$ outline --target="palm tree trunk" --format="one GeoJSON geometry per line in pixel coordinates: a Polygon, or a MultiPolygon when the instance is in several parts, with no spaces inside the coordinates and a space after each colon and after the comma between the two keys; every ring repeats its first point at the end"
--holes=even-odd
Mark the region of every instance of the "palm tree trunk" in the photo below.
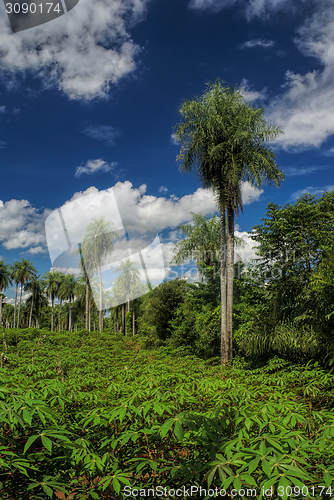
{"type": "Polygon", "coordinates": [[[133,308],[132,323],[133,337],[135,334],[135,305],[133,301],[133,308]]]}
{"type": "Polygon", "coordinates": [[[29,324],[29,328],[31,328],[32,316],[33,307],[34,299],[34,295],[32,295],[32,299],[30,311],[29,324]]]}
{"type": "Polygon", "coordinates": [[[15,299],[14,314],[14,327],[13,325],[14,329],[16,325],[16,316],[17,300],[17,295],[18,283],[16,283],[16,288],[15,299]]]}
{"type": "Polygon", "coordinates": [[[20,298],[19,304],[18,315],[17,326],[19,329],[20,317],[20,311],[22,299],[23,285],[21,282],[20,298]]]}
{"type": "Polygon", "coordinates": [[[125,329],[125,305],[123,302],[122,307],[122,332],[124,336],[126,334],[125,329]]]}
{"type": "Polygon", "coordinates": [[[71,303],[71,298],[70,296],[69,303],[69,331],[71,331],[72,327],[72,318],[71,303]]]}
{"type": "Polygon", "coordinates": [[[86,313],[85,326],[86,330],[88,330],[89,312],[89,290],[88,277],[86,276],[87,281],[86,286],[86,313]]]}
{"type": "Polygon", "coordinates": [[[2,325],[2,294],[1,296],[2,292],[2,287],[0,290],[0,325],[2,325]]]}
{"type": "Polygon", "coordinates": [[[62,297],[60,300],[60,306],[59,321],[59,333],[61,330],[61,319],[62,303],[62,297]]]}
{"type": "Polygon", "coordinates": [[[54,315],[54,297],[52,294],[52,310],[51,325],[51,331],[53,332],[54,315]]]}
{"type": "Polygon", "coordinates": [[[99,289],[100,295],[99,300],[100,304],[99,311],[99,328],[100,332],[102,331],[103,327],[103,320],[102,301],[102,279],[101,266],[99,266],[99,281],[100,291],[99,289]]]}
{"type": "Polygon", "coordinates": [[[220,206],[220,234],[221,256],[221,363],[224,367],[227,363],[228,359],[228,351],[229,345],[227,327],[227,293],[226,270],[226,226],[225,211],[225,207],[220,206]]]}
{"type": "Polygon", "coordinates": [[[227,325],[228,347],[228,360],[232,360],[232,346],[233,324],[233,290],[234,268],[234,212],[232,208],[228,207],[227,213],[228,217],[227,240],[227,325]]]}
{"type": "Polygon", "coordinates": [[[118,334],[119,332],[119,315],[118,306],[116,306],[116,330],[118,334]]]}

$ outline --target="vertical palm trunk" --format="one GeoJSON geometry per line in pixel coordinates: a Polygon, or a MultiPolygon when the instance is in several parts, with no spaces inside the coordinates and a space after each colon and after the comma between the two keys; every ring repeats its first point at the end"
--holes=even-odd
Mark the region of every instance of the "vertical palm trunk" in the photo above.
{"type": "Polygon", "coordinates": [[[119,313],[118,306],[116,306],[116,330],[118,334],[119,332],[119,313]]]}
{"type": "Polygon", "coordinates": [[[91,297],[89,297],[89,303],[88,320],[88,330],[90,333],[91,329],[91,312],[92,306],[91,297]]]}
{"type": "Polygon", "coordinates": [[[69,299],[69,331],[71,331],[72,327],[72,317],[71,302],[71,296],[69,299]]]}
{"type": "Polygon", "coordinates": [[[1,287],[0,292],[0,326],[2,323],[2,295],[1,295],[3,290],[1,287]]]}
{"type": "Polygon", "coordinates": [[[103,320],[102,301],[102,279],[101,266],[99,266],[99,275],[100,295],[99,300],[100,304],[99,311],[99,328],[100,332],[102,331],[103,327],[103,320]]]}
{"type": "Polygon", "coordinates": [[[32,299],[30,311],[29,322],[29,328],[31,328],[32,318],[33,307],[34,301],[34,295],[32,295],[32,299]]]}
{"type": "Polygon", "coordinates": [[[16,283],[15,301],[14,310],[14,327],[13,325],[14,329],[16,325],[16,316],[17,300],[17,295],[18,283],[16,283]]]}
{"type": "Polygon", "coordinates": [[[86,276],[87,281],[86,286],[86,313],[85,326],[86,330],[88,330],[89,312],[89,290],[88,277],[86,276]]]}
{"type": "Polygon", "coordinates": [[[51,331],[53,332],[54,316],[54,295],[52,295],[52,310],[51,325],[51,331]]]}
{"type": "Polygon", "coordinates": [[[227,213],[228,217],[227,240],[227,325],[228,347],[228,360],[232,360],[232,346],[233,324],[233,290],[234,268],[234,212],[232,208],[228,207],[227,213]]]}
{"type": "Polygon", "coordinates": [[[122,332],[124,336],[126,334],[125,329],[125,322],[124,303],[122,305],[122,332]]]}
{"type": "Polygon", "coordinates": [[[20,311],[22,299],[23,285],[21,282],[20,298],[18,311],[18,315],[17,326],[19,329],[20,319],[20,311]]]}
{"type": "Polygon", "coordinates": [[[132,323],[133,337],[135,334],[135,305],[133,301],[133,308],[132,323]]]}
{"type": "Polygon", "coordinates": [[[224,367],[228,361],[228,352],[229,344],[227,328],[227,292],[226,269],[226,226],[225,211],[225,207],[220,206],[220,233],[221,255],[221,363],[224,367]]]}

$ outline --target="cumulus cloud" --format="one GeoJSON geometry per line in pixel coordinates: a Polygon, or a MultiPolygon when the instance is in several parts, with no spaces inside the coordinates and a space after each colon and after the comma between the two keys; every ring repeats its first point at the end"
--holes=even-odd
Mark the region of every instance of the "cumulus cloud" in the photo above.
{"type": "Polygon", "coordinates": [[[168,190],[168,188],[164,186],[161,186],[158,191],[161,192],[167,192],[168,190]]]}
{"type": "Polygon", "coordinates": [[[269,48],[274,46],[276,42],[272,40],[254,39],[252,39],[240,45],[239,49],[250,48],[258,47],[265,48],[269,48]]]}
{"type": "Polygon", "coordinates": [[[93,139],[103,143],[107,146],[111,146],[115,145],[115,140],[121,133],[115,128],[111,126],[103,125],[90,125],[83,130],[84,134],[93,139]]]}
{"type": "Polygon", "coordinates": [[[334,73],[334,4],[324,1],[319,3],[319,8],[304,24],[298,31],[298,35],[295,41],[300,51],[306,56],[311,56],[317,59],[322,65],[322,69],[311,71],[305,74],[299,74],[289,70],[286,74],[286,82],[281,93],[270,104],[266,113],[267,117],[282,128],[285,134],[276,139],[275,143],[286,149],[303,149],[309,147],[320,147],[325,140],[334,133],[334,116],[332,111],[334,104],[334,89],[333,85],[334,73]]]}
{"type": "Polygon", "coordinates": [[[0,201],[0,241],[7,250],[15,249],[19,248],[38,247],[42,244],[45,244],[45,235],[44,226],[45,220],[51,211],[46,209],[42,212],[31,206],[27,200],[16,200],[14,199],[6,202],[0,201]]]}
{"type": "Polygon", "coordinates": [[[79,176],[83,174],[87,174],[89,175],[93,174],[97,172],[109,172],[113,170],[117,165],[117,163],[113,162],[109,164],[104,161],[105,160],[99,159],[95,159],[97,160],[88,160],[85,165],[80,166],[76,168],[75,175],[75,176],[79,176]]]}
{"type": "Polygon", "coordinates": [[[150,0],[81,0],[77,6],[66,15],[38,27],[12,34],[5,14],[0,16],[0,71],[10,86],[14,86],[17,75],[29,72],[40,78],[44,85],[57,87],[71,99],[81,99],[106,98],[111,85],[130,73],[135,69],[135,57],[141,49],[131,40],[128,29],[144,19],[146,8],[150,0]]]}

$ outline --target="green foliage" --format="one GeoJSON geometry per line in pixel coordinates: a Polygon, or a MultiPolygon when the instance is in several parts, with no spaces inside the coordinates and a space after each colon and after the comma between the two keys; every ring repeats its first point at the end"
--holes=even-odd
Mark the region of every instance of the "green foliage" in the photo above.
{"type": "MultiPolygon", "coordinates": [[[[326,499],[332,495],[326,494],[334,476],[333,376],[315,364],[298,365],[276,358],[260,369],[250,370],[239,357],[230,367],[214,366],[192,355],[184,346],[145,350],[143,336],[129,337],[80,331],[70,335],[29,329],[11,332],[18,335],[18,342],[8,345],[8,363],[0,373],[0,497],[5,500],[29,500],[55,498],[55,493],[63,491],[74,499],[123,499],[125,485],[136,488],[168,487],[172,484],[227,489],[258,488],[258,499],[263,488],[273,487],[276,493],[280,486],[309,487],[307,498],[326,499]]],[[[197,326],[202,332],[219,321],[219,312],[208,308],[200,313],[197,326]]]]}

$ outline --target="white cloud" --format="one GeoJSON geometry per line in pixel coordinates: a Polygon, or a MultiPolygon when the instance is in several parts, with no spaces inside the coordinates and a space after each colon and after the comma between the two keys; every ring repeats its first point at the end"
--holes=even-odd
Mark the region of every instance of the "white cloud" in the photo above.
{"type": "Polygon", "coordinates": [[[290,201],[294,201],[296,200],[305,193],[313,195],[320,196],[325,192],[330,192],[334,190],[334,185],[328,185],[323,188],[314,187],[310,187],[302,188],[294,192],[291,196],[290,201]]]}
{"type": "Polygon", "coordinates": [[[247,79],[243,79],[241,83],[240,90],[241,95],[247,100],[251,102],[258,100],[262,100],[266,99],[266,88],[262,89],[262,91],[255,91],[250,89],[250,87],[249,83],[247,79]]]}
{"type": "Polygon", "coordinates": [[[36,246],[38,247],[33,247],[28,250],[28,253],[32,255],[34,255],[42,253],[47,253],[47,252],[46,248],[41,246],[36,246]]]}
{"type": "Polygon", "coordinates": [[[269,48],[274,46],[276,42],[272,40],[254,39],[252,39],[240,45],[239,49],[250,48],[258,47],[265,48],[269,48]]]}
{"type": "Polygon", "coordinates": [[[265,191],[262,189],[258,189],[250,185],[250,183],[246,182],[242,183],[241,192],[243,205],[247,205],[250,204],[255,201],[258,201],[261,195],[265,191]]]}
{"type": "Polygon", "coordinates": [[[91,125],[86,128],[83,131],[84,134],[93,139],[102,142],[108,146],[113,146],[115,143],[115,139],[121,134],[118,130],[111,126],[103,125],[91,125]]]}
{"type": "Polygon", "coordinates": [[[287,167],[283,169],[284,174],[286,177],[291,176],[296,176],[307,175],[312,174],[321,169],[326,168],[326,166],[309,166],[305,167],[287,167]]]}
{"type": "Polygon", "coordinates": [[[17,200],[13,199],[5,203],[0,200],[0,241],[7,250],[39,246],[45,243],[45,237],[44,224],[46,217],[50,214],[51,210],[45,210],[41,213],[31,206],[27,200],[17,200]]]}
{"type": "Polygon", "coordinates": [[[88,160],[85,165],[77,167],[75,172],[75,176],[79,176],[82,174],[87,174],[91,175],[92,174],[100,171],[105,172],[109,172],[113,170],[117,165],[117,163],[113,162],[109,164],[104,161],[105,160],[99,159],[95,159],[97,160],[88,160]]]}
{"type": "Polygon", "coordinates": [[[3,105],[1,106],[0,107],[0,113],[4,113],[6,109],[6,107],[7,106],[3,105]]]}
{"type": "Polygon", "coordinates": [[[286,0],[250,0],[246,1],[242,0],[190,0],[189,8],[196,10],[201,10],[215,13],[225,8],[241,5],[245,10],[245,14],[248,20],[256,16],[263,17],[268,17],[268,15],[284,8],[293,7],[293,2],[286,0]]]}
{"type": "Polygon", "coordinates": [[[0,17],[0,69],[9,86],[15,86],[16,75],[30,73],[40,78],[45,86],[56,86],[71,99],[83,99],[88,100],[98,97],[107,97],[110,86],[136,69],[134,59],[140,49],[131,39],[127,29],[144,19],[146,8],[150,0],[82,0],[73,10],[57,19],[35,28],[13,34],[11,32],[4,7],[0,17]]]}
{"type": "Polygon", "coordinates": [[[300,51],[306,56],[316,58],[322,66],[321,70],[311,71],[303,75],[289,70],[286,74],[286,81],[282,93],[273,100],[267,110],[267,117],[282,128],[286,133],[275,140],[276,144],[286,149],[304,149],[308,147],[320,147],[325,140],[334,133],[334,115],[332,111],[334,104],[334,88],[333,84],[334,74],[334,3],[319,2],[319,8],[304,24],[298,31],[298,38],[294,39],[300,51]]]}
{"type": "Polygon", "coordinates": [[[172,133],[170,137],[171,142],[175,145],[180,145],[180,141],[176,139],[176,134],[174,133],[172,133]]]}
{"type": "Polygon", "coordinates": [[[161,192],[167,192],[168,190],[168,188],[164,186],[161,186],[158,191],[161,192]]]}

